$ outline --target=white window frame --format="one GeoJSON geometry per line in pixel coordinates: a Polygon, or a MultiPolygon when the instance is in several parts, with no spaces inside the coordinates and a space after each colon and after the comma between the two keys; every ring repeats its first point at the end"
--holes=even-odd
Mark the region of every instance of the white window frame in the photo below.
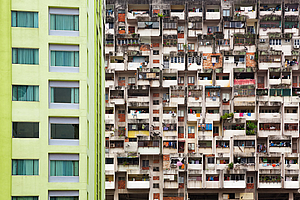
{"type": "MultiPolygon", "coordinates": [[[[54,117],[50,117],[49,120],[49,145],[57,145],[74,146],[78,146],[79,144],[79,139],[55,139],[51,139],[51,124],[79,124],[79,118],[64,118],[54,117]]],[[[79,137],[80,139],[80,130],[79,131],[79,137]]],[[[79,128],[80,129],[80,125],[79,128]]]]}
{"type": "MultiPolygon", "coordinates": [[[[79,31],[74,31],[58,30],[50,30],[50,14],[67,15],[79,15],[79,13],[79,9],[75,9],[59,8],[49,8],[48,21],[49,19],[48,23],[49,35],[62,36],[79,36],[79,31]]],[[[80,15],[79,18],[79,29],[80,31],[80,19],[80,15]]]]}
{"type": "Polygon", "coordinates": [[[54,87],[72,88],[79,88],[79,101],[80,103],[80,99],[81,93],[79,85],[79,81],[49,81],[49,86],[48,91],[49,89],[49,99],[48,97],[49,107],[51,109],[79,109],[79,103],[51,103],[51,88],[54,87]]]}
{"type": "Polygon", "coordinates": [[[78,191],[74,190],[69,190],[65,191],[59,190],[60,191],[49,190],[48,193],[48,200],[50,200],[51,197],[61,197],[59,196],[64,197],[79,197],[79,191],[77,190],[78,191]]]}
{"type": "MultiPolygon", "coordinates": [[[[51,66],[51,51],[78,51],[79,53],[79,45],[58,45],[50,44],[49,47],[49,71],[52,72],[58,72],[75,73],[79,73],[79,67],[73,67],[57,66],[51,66]]],[[[80,52],[79,54],[79,65],[80,67],[80,52]]]]}
{"type": "Polygon", "coordinates": [[[70,161],[77,161],[79,162],[78,167],[79,165],[79,175],[80,173],[80,163],[79,154],[54,154],[50,153],[49,156],[48,163],[48,182],[79,182],[79,176],[50,176],[51,167],[50,165],[50,161],[53,160],[70,161]]]}

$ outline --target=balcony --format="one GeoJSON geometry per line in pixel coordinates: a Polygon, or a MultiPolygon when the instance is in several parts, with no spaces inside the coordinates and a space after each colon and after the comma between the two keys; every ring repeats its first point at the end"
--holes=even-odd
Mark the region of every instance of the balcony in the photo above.
{"type": "Polygon", "coordinates": [[[237,15],[241,16],[246,16],[250,19],[255,19],[256,17],[256,10],[242,10],[240,11],[235,11],[235,15],[239,14],[237,15]]]}
{"type": "Polygon", "coordinates": [[[255,85],[255,79],[234,79],[234,85],[255,85]]]}
{"type": "Polygon", "coordinates": [[[228,147],[217,147],[216,150],[217,153],[230,153],[230,148],[228,147]]]}
{"type": "Polygon", "coordinates": [[[209,20],[220,20],[220,12],[206,12],[206,18],[204,19],[209,20]]]}
{"type": "Polygon", "coordinates": [[[236,153],[255,153],[255,147],[246,147],[242,146],[236,147],[238,146],[234,146],[234,148],[233,152],[236,153]]]}
{"type": "Polygon", "coordinates": [[[158,147],[138,147],[138,153],[142,155],[159,155],[160,153],[160,148],[158,147]]]}
{"type": "Polygon", "coordinates": [[[245,136],[246,134],[246,130],[224,130],[224,137],[230,137],[228,138],[235,136],[245,136]]]}
{"type": "Polygon", "coordinates": [[[271,136],[277,135],[279,135],[277,136],[281,135],[281,130],[258,130],[258,137],[267,137],[273,135],[271,136]]]}
{"type": "MultiPolygon", "coordinates": [[[[212,147],[207,147],[205,148],[198,148],[198,152],[200,152],[204,154],[204,153],[207,154],[212,154],[212,147]]],[[[210,135],[211,137],[212,135],[212,131],[210,135]]],[[[202,134],[201,132],[200,134],[202,134]]]]}
{"type": "Polygon", "coordinates": [[[115,189],[115,182],[113,181],[105,181],[105,189],[115,189]]]}
{"type": "Polygon", "coordinates": [[[287,189],[299,189],[299,181],[284,181],[284,188],[287,189]]]}
{"type": "Polygon", "coordinates": [[[142,66],[141,63],[133,62],[129,62],[128,65],[128,70],[136,70],[142,66]]]}
{"type": "Polygon", "coordinates": [[[177,80],[163,80],[163,87],[168,88],[172,85],[177,85],[177,80]]]}
{"type": "Polygon", "coordinates": [[[164,181],[164,189],[178,189],[178,182],[176,181],[164,181]]]}
{"type": "Polygon", "coordinates": [[[115,69],[115,71],[124,71],[125,69],[125,64],[123,63],[110,63],[108,68],[111,69],[115,69]]]}
{"type": "Polygon", "coordinates": [[[220,181],[206,181],[206,188],[209,189],[219,189],[220,187],[220,181]]]}
{"type": "Polygon", "coordinates": [[[252,120],[256,120],[256,113],[234,113],[234,118],[237,119],[241,119],[252,120]]]}
{"type": "Polygon", "coordinates": [[[281,168],[281,164],[277,163],[259,163],[259,169],[262,170],[266,170],[275,169],[280,170],[281,168]]]}
{"type": "Polygon", "coordinates": [[[150,181],[128,181],[127,184],[127,189],[149,189],[150,187],[150,181]]]}
{"type": "Polygon", "coordinates": [[[181,20],[184,20],[185,18],[185,12],[184,11],[180,12],[172,12],[171,10],[171,17],[178,17],[180,21],[181,20]]]}
{"type": "Polygon", "coordinates": [[[206,119],[212,121],[220,121],[220,114],[218,113],[216,114],[215,112],[214,114],[206,113],[206,119]]]}
{"type": "Polygon", "coordinates": [[[223,182],[224,186],[224,188],[246,188],[246,184],[245,180],[235,181],[237,180],[232,180],[228,181],[225,181],[223,182]]]}
{"type": "Polygon", "coordinates": [[[202,170],[202,164],[188,164],[188,169],[191,170],[202,170]]]}
{"type": "Polygon", "coordinates": [[[215,96],[211,97],[206,97],[206,101],[205,99],[206,103],[206,107],[219,107],[220,105],[220,97],[218,96],[215,96]]]}
{"type": "Polygon", "coordinates": [[[203,86],[207,85],[210,85],[211,87],[212,83],[212,80],[198,80],[198,85],[205,85],[203,86]]]}
{"type": "Polygon", "coordinates": [[[285,164],[285,169],[288,170],[299,170],[299,164],[285,164]]]}
{"type": "Polygon", "coordinates": [[[149,103],[150,99],[149,96],[139,96],[135,97],[131,96],[131,98],[129,95],[128,99],[128,103],[133,103],[131,102],[140,103],[142,102],[143,103],[149,103]]]}
{"type": "Polygon", "coordinates": [[[105,171],[114,171],[114,164],[105,164],[105,171]]]}
{"type": "Polygon", "coordinates": [[[128,12],[127,14],[127,18],[130,20],[134,20],[138,18],[136,17],[149,17],[149,11],[131,11],[133,12],[128,12]]]}
{"type": "Polygon", "coordinates": [[[268,122],[272,121],[273,123],[278,122],[278,123],[281,122],[281,114],[279,113],[259,113],[259,118],[260,122],[264,121],[268,122]]]}
{"type": "Polygon", "coordinates": [[[124,164],[122,165],[118,165],[118,171],[121,172],[127,172],[129,170],[139,170],[139,165],[128,165],[124,164]]]}
{"type": "Polygon", "coordinates": [[[113,86],[114,86],[114,80],[105,80],[105,87],[107,88],[113,86]]]}
{"type": "Polygon", "coordinates": [[[281,79],[280,78],[278,79],[269,79],[269,85],[277,85],[281,84],[281,79]]]}
{"type": "Polygon", "coordinates": [[[114,124],[114,119],[115,121],[114,114],[105,114],[105,123],[108,124],[114,124]]]}
{"type": "Polygon", "coordinates": [[[149,119],[149,113],[132,113],[127,115],[128,119],[140,119],[138,120],[145,119],[149,119]]]}
{"type": "Polygon", "coordinates": [[[185,69],[185,64],[183,63],[170,63],[169,66],[170,69],[177,69],[179,71],[184,71],[185,69]]]}
{"type": "Polygon", "coordinates": [[[193,180],[189,180],[187,184],[187,187],[193,189],[194,188],[195,189],[202,188],[202,181],[193,180]]]}
{"type": "Polygon", "coordinates": [[[188,121],[198,121],[196,120],[201,118],[201,113],[198,113],[194,114],[188,114],[188,121]]]}
{"type": "Polygon", "coordinates": [[[260,182],[259,181],[258,188],[262,189],[263,188],[281,188],[281,182],[260,182]]]}
{"type": "Polygon", "coordinates": [[[188,12],[188,17],[202,17],[203,13],[202,15],[202,12],[200,12],[199,8],[197,12],[197,10],[194,12],[188,12]]]}
{"type": "Polygon", "coordinates": [[[231,87],[230,80],[216,80],[216,85],[222,87],[231,87]]]}
{"type": "Polygon", "coordinates": [[[269,147],[269,152],[272,153],[292,153],[292,148],[290,147],[269,147]]]}
{"type": "Polygon", "coordinates": [[[163,114],[163,119],[169,120],[174,119],[176,119],[177,114],[175,113],[172,113],[168,114],[163,114]]]}

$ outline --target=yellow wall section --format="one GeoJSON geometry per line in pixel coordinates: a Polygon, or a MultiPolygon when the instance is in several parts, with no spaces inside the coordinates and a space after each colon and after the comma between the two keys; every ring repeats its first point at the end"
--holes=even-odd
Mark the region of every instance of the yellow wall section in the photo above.
{"type": "Polygon", "coordinates": [[[0,0],[0,8],[1,12],[0,17],[1,26],[0,35],[1,40],[0,47],[0,58],[1,62],[0,69],[0,83],[0,108],[1,112],[0,117],[0,125],[1,129],[0,134],[0,159],[1,157],[0,166],[0,199],[10,199],[11,193],[11,150],[12,130],[11,117],[12,119],[11,110],[11,95],[12,91],[11,86],[11,38],[11,11],[10,13],[11,1],[9,0],[0,0]]]}
{"type": "Polygon", "coordinates": [[[131,138],[136,138],[137,136],[138,135],[149,136],[149,131],[128,131],[128,137],[131,138]]]}
{"type": "MultiPolygon", "coordinates": [[[[79,199],[83,200],[87,199],[87,125],[87,59],[87,27],[86,23],[87,19],[87,2],[80,0],[28,0],[24,1],[16,0],[12,0],[12,6],[11,10],[32,11],[39,11],[39,28],[19,28],[15,27],[11,28],[12,36],[12,47],[39,48],[39,65],[12,65],[12,84],[39,85],[40,97],[38,102],[12,102],[12,121],[31,121],[40,122],[39,139],[21,139],[14,138],[12,141],[12,159],[39,159],[39,176],[12,176],[12,196],[23,195],[38,195],[40,199],[48,199],[48,190],[79,190],[79,199]],[[73,153],[80,154],[79,178],[79,183],[52,183],[48,182],[48,153],[73,153]],[[61,109],[63,110],[49,109],[48,100],[48,86],[49,80],[80,81],[80,110],[61,109]],[[80,125],[79,146],[52,146],[48,145],[48,117],[79,117],[80,121],[80,125]],[[49,44],[68,44],[79,45],[80,49],[80,73],[61,73],[49,72],[49,44]],[[53,7],[51,6],[65,8],[79,8],[79,27],[80,37],[49,36],[49,7],[53,7]]],[[[0,198],[3,199],[11,199],[9,198],[0,198]]],[[[11,64],[11,57],[9,62],[11,64]]],[[[11,93],[9,99],[11,100],[11,93]]]]}

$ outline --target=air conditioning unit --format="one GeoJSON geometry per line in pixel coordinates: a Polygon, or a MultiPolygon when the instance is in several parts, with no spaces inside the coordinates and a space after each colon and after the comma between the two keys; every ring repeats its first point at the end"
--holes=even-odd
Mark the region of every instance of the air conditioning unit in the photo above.
{"type": "Polygon", "coordinates": [[[203,60],[207,60],[207,56],[203,56],[203,60]]]}
{"type": "Polygon", "coordinates": [[[298,49],[300,45],[294,45],[294,48],[298,49]]]}
{"type": "Polygon", "coordinates": [[[261,43],[265,43],[265,39],[259,39],[260,44],[261,43]]]}

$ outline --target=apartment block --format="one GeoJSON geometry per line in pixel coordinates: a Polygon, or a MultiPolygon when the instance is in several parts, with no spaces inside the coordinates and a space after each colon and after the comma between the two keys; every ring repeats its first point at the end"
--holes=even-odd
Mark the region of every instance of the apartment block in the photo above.
{"type": "Polygon", "coordinates": [[[0,135],[0,170],[0,199],[7,200],[60,200],[64,199],[75,200],[81,200],[104,199],[104,139],[104,115],[105,102],[104,95],[105,70],[102,44],[104,36],[102,32],[104,19],[102,13],[105,8],[103,2],[99,0],[84,1],[80,0],[71,1],[47,0],[29,0],[25,1],[13,0],[2,0],[1,5],[1,14],[0,19],[2,26],[0,33],[1,43],[1,61],[0,72],[1,76],[0,97],[0,124],[2,128],[0,135]]]}
{"type": "Polygon", "coordinates": [[[233,199],[262,200],[285,200],[300,199],[299,188],[299,108],[300,97],[299,42],[299,1],[289,0],[214,0],[208,1],[178,0],[106,0],[105,47],[105,110],[105,177],[106,200],[138,199],[143,200],[194,200],[198,199],[213,200],[233,199]]]}

